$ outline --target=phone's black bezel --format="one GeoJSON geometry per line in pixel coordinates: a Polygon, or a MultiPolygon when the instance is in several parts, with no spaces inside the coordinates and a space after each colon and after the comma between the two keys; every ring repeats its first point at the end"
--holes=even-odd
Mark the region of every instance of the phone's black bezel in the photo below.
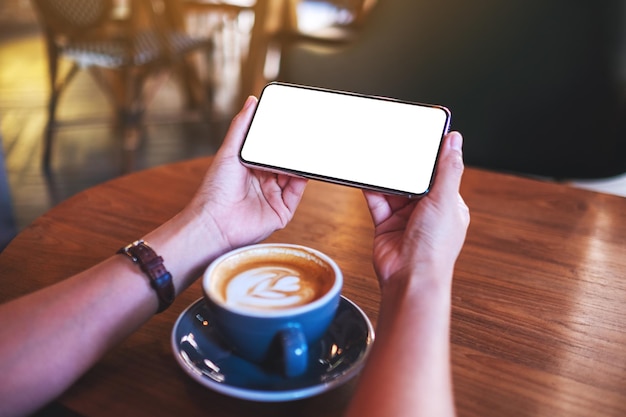
{"type": "Polygon", "coordinates": [[[282,174],[316,180],[367,190],[379,192],[386,194],[399,195],[411,198],[421,197],[427,194],[432,186],[437,168],[439,157],[444,136],[449,132],[451,117],[451,113],[448,108],[440,105],[429,104],[418,102],[414,102],[379,96],[369,95],[346,91],[328,89],[319,87],[294,84],[274,81],[267,84],[263,89],[259,97],[258,103],[250,123],[246,130],[245,136],[238,153],[239,160],[246,167],[268,171],[273,173],[282,174]],[[403,190],[394,189],[338,178],[281,167],[274,166],[247,160],[243,158],[242,153],[244,147],[251,127],[258,109],[262,103],[263,95],[266,89],[274,85],[318,91],[329,93],[346,95],[364,98],[394,102],[439,109],[445,113],[446,119],[440,140],[435,161],[427,189],[422,193],[415,193],[403,190]]]}

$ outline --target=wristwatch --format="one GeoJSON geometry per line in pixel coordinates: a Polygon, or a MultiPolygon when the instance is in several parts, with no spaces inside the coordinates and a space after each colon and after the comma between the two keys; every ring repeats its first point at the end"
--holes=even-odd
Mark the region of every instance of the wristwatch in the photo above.
{"type": "Polygon", "coordinates": [[[163,264],[163,258],[157,255],[147,242],[143,240],[138,240],[126,246],[121,248],[116,252],[119,254],[124,254],[130,258],[133,262],[138,264],[140,268],[149,278],[151,287],[156,291],[159,301],[158,314],[168,308],[174,300],[175,296],[175,291],[171,275],[167,270],[163,264]]]}

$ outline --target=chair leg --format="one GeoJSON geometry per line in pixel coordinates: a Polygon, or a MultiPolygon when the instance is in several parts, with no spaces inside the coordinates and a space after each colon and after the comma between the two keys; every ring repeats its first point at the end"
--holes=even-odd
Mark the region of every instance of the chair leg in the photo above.
{"type": "Polygon", "coordinates": [[[44,139],[42,159],[42,165],[44,172],[49,173],[50,171],[50,164],[53,135],[54,121],[56,110],[60,92],[60,87],[57,81],[59,63],[58,62],[59,56],[57,52],[56,47],[50,37],[51,36],[46,36],[47,48],[49,80],[50,90],[50,95],[48,107],[48,118],[44,134],[44,139]]]}
{"type": "Polygon", "coordinates": [[[123,128],[123,145],[121,150],[122,152],[122,174],[126,174],[132,172],[136,169],[136,160],[137,150],[141,142],[141,136],[142,134],[140,125],[131,125],[123,128]]]}
{"type": "Polygon", "coordinates": [[[51,162],[50,164],[51,156],[51,147],[52,137],[53,133],[52,133],[51,129],[47,128],[46,129],[44,140],[45,141],[44,154],[42,158],[42,168],[45,173],[51,173],[51,162]]]}
{"type": "Polygon", "coordinates": [[[122,130],[122,138],[123,142],[122,146],[124,151],[129,151],[133,152],[137,150],[141,143],[142,133],[142,129],[141,116],[139,115],[126,114],[125,119],[122,130]]]}
{"type": "Polygon", "coordinates": [[[42,167],[45,173],[50,173],[51,167],[51,159],[55,122],[56,111],[61,94],[67,85],[76,74],[80,68],[75,63],[60,82],[57,79],[58,62],[55,55],[49,54],[50,64],[50,84],[51,92],[48,105],[48,118],[45,129],[44,136],[44,140],[42,156],[42,167]]]}
{"type": "Polygon", "coordinates": [[[44,142],[42,160],[42,165],[44,172],[49,173],[50,169],[52,145],[54,130],[54,116],[56,108],[58,98],[53,92],[53,98],[51,96],[48,111],[48,121],[47,121],[44,133],[44,142]]]}
{"type": "Polygon", "coordinates": [[[50,171],[52,147],[55,124],[55,119],[56,111],[61,91],[62,85],[57,85],[53,81],[51,88],[51,92],[48,105],[48,118],[45,129],[44,136],[44,142],[42,160],[42,165],[44,172],[49,173],[50,171]]]}
{"type": "Polygon", "coordinates": [[[203,81],[198,69],[197,63],[193,61],[196,56],[189,55],[183,58],[178,64],[176,69],[178,81],[181,85],[184,96],[186,100],[187,109],[200,110],[203,116],[209,121],[212,119],[213,115],[214,92],[210,80],[203,81]]]}

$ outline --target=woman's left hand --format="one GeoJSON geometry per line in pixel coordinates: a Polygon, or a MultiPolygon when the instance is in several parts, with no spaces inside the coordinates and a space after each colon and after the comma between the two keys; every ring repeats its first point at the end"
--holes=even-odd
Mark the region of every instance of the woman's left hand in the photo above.
{"type": "Polygon", "coordinates": [[[233,248],[257,242],[265,238],[275,231],[286,226],[293,216],[303,194],[307,181],[306,179],[249,169],[241,164],[238,154],[253,116],[257,101],[254,97],[249,97],[243,108],[233,120],[225,139],[190,207],[219,230],[225,248],[233,248]]]}

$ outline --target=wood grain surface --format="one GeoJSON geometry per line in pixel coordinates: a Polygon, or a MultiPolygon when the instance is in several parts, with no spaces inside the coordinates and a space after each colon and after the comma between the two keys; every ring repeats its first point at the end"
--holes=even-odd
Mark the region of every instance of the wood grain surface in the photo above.
{"type": "MultiPolygon", "coordinates": [[[[626,416],[626,199],[544,182],[467,168],[461,189],[472,215],[469,233],[455,271],[451,334],[455,395],[459,416],[626,416]]],[[[138,238],[179,211],[195,191],[211,158],[201,158],[135,173],[86,190],[52,209],[29,226],[0,255],[0,303],[60,280],[107,257],[124,244],[138,238]]],[[[201,295],[199,281],[181,295],[169,310],[156,316],[116,348],[55,403],[69,415],[100,416],[120,415],[147,416],[341,416],[354,391],[356,380],[317,397],[286,403],[260,403],[235,399],[215,393],[192,380],[177,366],[170,347],[170,335],[177,316],[201,295]]],[[[334,257],[345,273],[344,295],[356,302],[375,324],[377,318],[379,293],[371,262],[373,227],[360,190],[311,181],[293,221],[287,227],[271,236],[267,241],[296,243],[314,247],[334,257]]]]}

